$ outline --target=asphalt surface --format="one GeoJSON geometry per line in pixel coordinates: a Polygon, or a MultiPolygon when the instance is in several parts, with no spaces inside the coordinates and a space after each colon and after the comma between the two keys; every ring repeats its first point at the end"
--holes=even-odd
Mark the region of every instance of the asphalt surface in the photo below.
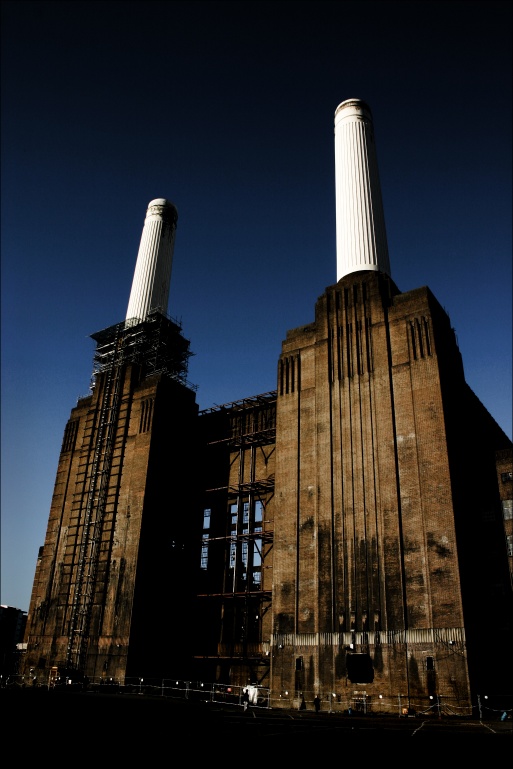
{"type": "Polygon", "coordinates": [[[486,756],[511,754],[513,720],[501,721],[499,713],[496,719],[484,721],[444,717],[398,717],[374,715],[351,715],[335,713],[256,708],[251,707],[245,712],[238,706],[178,700],[134,694],[111,694],[16,688],[0,690],[0,702],[2,706],[2,730],[4,741],[12,739],[22,745],[24,758],[41,756],[41,749],[72,750],[74,756],[78,746],[85,751],[95,750],[98,760],[131,760],[142,750],[153,752],[188,749],[207,750],[214,744],[244,747],[260,744],[297,747],[304,746],[322,750],[337,746],[349,740],[366,745],[382,743],[387,740],[423,742],[432,748],[450,740],[469,745],[486,740],[486,756]]]}

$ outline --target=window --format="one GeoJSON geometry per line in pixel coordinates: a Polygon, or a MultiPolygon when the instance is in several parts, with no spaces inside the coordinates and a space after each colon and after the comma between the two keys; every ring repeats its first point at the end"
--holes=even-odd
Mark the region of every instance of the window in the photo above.
{"type": "Polygon", "coordinates": [[[253,562],[253,566],[260,568],[261,566],[261,550],[262,540],[257,538],[254,542],[253,562]]]}
{"type": "Polygon", "coordinates": [[[231,569],[235,568],[236,558],[236,543],[231,541],[230,545],[229,562],[229,566],[231,569]]]}
{"type": "Polygon", "coordinates": [[[505,472],[501,473],[501,477],[502,483],[505,483],[513,481],[513,472],[511,471],[507,471],[509,472],[505,472]]]}
{"type": "Polygon", "coordinates": [[[227,523],[229,541],[228,558],[228,568],[232,571],[231,578],[235,590],[262,590],[262,536],[265,505],[261,500],[241,499],[236,503],[229,503],[227,523]]]}
{"type": "Polygon", "coordinates": [[[242,542],[242,561],[245,568],[247,568],[248,560],[248,543],[246,542],[242,542]]]}
{"type": "Polygon", "coordinates": [[[253,551],[252,574],[253,585],[254,589],[259,590],[261,589],[262,573],[261,574],[262,560],[261,555],[262,541],[260,538],[256,538],[253,544],[253,551]]]}
{"type": "MultiPolygon", "coordinates": [[[[208,566],[208,544],[204,541],[201,548],[201,569],[206,570],[208,566]]],[[[203,540],[207,540],[208,536],[207,534],[203,534],[203,540]]]]}
{"type": "Polygon", "coordinates": [[[202,570],[206,570],[208,566],[208,544],[210,524],[211,512],[210,508],[204,509],[203,526],[200,567],[202,570]]]}
{"type": "Polygon", "coordinates": [[[513,500],[502,500],[503,518],[505,520],[511,520],[513,517],[513,500]]]}
{"type": "Polygon", "coordinates": [[[263,503],[260,501],[255,502],[254,523],[254,531],[257,532],[262,530],[263,512],[263,503]]]}

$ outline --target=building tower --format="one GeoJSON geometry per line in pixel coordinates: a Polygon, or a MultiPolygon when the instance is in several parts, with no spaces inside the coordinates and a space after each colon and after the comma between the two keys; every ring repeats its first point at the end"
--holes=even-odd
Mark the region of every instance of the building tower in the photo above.
{"type": "Polygon", "coordinates": [[[85,676],[125,682],[130,675],[145,676],[159,674],[184,653],[186,618],[193,590],[187,554],[194,520],[183,513],[193,497],[187,483],[197,415],[194,389],[186,382],[190,343],[182,336],[180,324],[166,316],[177,213],[173,204],[163,198],[150,201],[144,225],[126,321],[91,335],[96,344],[91,395],[79,399],[65,428],[45,542],[39,553],[26,630],[27,651],[24,667],[44,682],[66,675],[71,681],[85,676]],[[173,592],[173,612],[163,611],[173,592]]]}
{"type": "Polygon", "coordinates": [[[469,708],[473,695],[501,680],[508,692],[508,641],[511,637],[512,604],[494,452],[507,450],[512,444],[466,384],[460,354],[450,320],[427,286],[402,294],[391,279],[370,109],[363,101],[352,99],[341,103],[335,113],[337,248],[337,281],[317,300],[314,322],[287,332],[279,362],[276,427],[271,667],[272,701],[287,705],[318,693],[329,708],[376,706],[379,695],[393,702],[402,697],[406,709],[426,707],[443,695],[458,707],[469,708]],[[483,649],[483,637],[493,638],[493,656],[483,649]]]}

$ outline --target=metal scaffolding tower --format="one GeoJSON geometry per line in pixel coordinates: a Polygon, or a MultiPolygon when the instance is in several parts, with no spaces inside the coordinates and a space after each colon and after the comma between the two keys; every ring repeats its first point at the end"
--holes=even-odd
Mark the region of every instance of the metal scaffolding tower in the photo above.
{"type": "Polygon", "coordinates": [[[260,682],[269,673],[269,645],[263,635],[263,626],[270,609],[272,595],[269,578],[265,571],[272,568],[273,522],[268,513],[274,493],[274,473],[270,472],[276,434],[275,410],[277,393],[273,391],[206,410],[199,415],[219,415],[218,427],[208,436],[207,448],[224,454],[229,465],[228,484],[206,489],[206,505],[211,504],[218,516],[218,523],[203,532],[202,546],[207,553],[209,548],[218,549],[217,569],[222,571],[222,578],[210,579],[210,585],[219,585],[219,589],[201,593],[200,598],[216,603],[220,623],[218,642],[211,656],[250,671],[251,678],[260,682]]]}

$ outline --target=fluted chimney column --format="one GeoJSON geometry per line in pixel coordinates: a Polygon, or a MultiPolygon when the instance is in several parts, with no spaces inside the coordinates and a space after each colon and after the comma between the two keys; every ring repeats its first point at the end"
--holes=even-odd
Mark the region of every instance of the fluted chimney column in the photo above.
{"type": "Polygon", "coordinates": [[[136,319],[143,320],[151,310],[158,310],[165,314],[167,313],[175,236],[178,215],[174,204],[164,198],[153,200],[149,203],[143,228],[127,312],[126,319],[136,319]]]}
{"type": "Polygon", "coordinates": [[[390,275],[390,268],[388,250],[371,110],[366,103],[359,99],[350,99],[340,103],[335,112],[335,166],[336,202],[337,281],[350,273],[362,270],[380,271],[390,275]]]}

